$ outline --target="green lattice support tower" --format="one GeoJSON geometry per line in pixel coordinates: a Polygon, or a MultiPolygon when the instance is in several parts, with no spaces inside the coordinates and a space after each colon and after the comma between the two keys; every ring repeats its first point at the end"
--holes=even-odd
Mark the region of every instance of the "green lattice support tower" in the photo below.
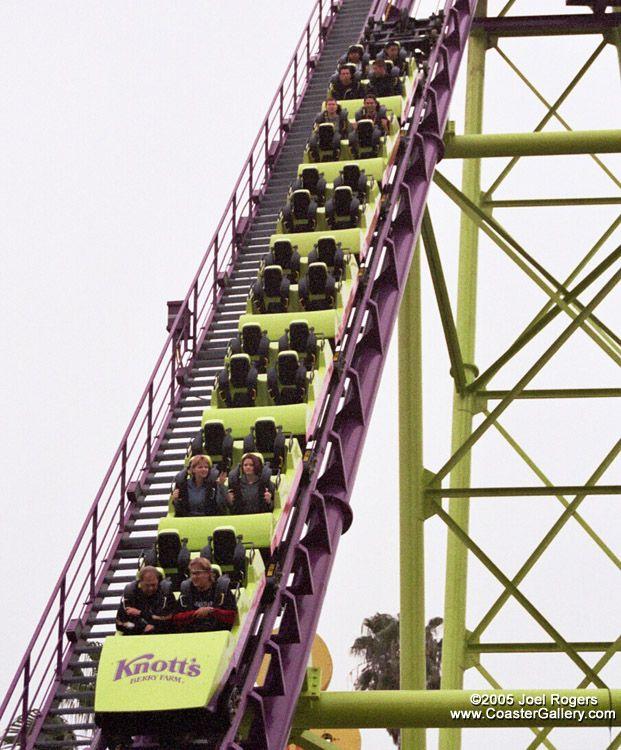
{"type": "MultiPolygon", "coordinates": [[[[619,681],[618,665],[605,678],[602,673],[620,647],[613,625],[593,616],[593,640],[576,644],[558,622],[553,601],[537,601],[523,582],[536,566],[540,569],[569,522],[584,531],[617,575],[620,561],[605,539],[577,509],[595,493],[609,494],[607,507],[613,519],[615,507],[611,500],[620,487],[606,482],[607,473],[618,455],[620,443],[607,444],[602,433],[600,462],[581,485],[561,477],[572,465],[541,465],[530,451],[534,431],[520,428],[520,440],[509,431],[500,416],[507,410],[518,411],[517,399],[536,399],[541,419],[534,429],[546,429],[545,409],[556,410],[560,399],[569,399],[575,414],[588,414],[594,398],[605,398],[611,409],[618,408],[620,390],[600,385],[620,362],[619,336],[614,332],[613,296],[618,290],[619,269],[618,230],[619,181],[613,170],[599,156],[592,156],[614,190],[602,197],[591,194],[541,197],[541,185],[530,183],[531,196],[515,198],[496,197],[521,157],[614,153],[621,151],[621,134],[613,117],[606,122],[592,121],[592,130],[574,131],[558,110],[598,60],[606,55],[615,36],[608,28],[589,27],[596,40],[595,49],[555,101],[548,101],[533,80],[518,67],[503,30],[515,37],[521,32],[508,14],[514,3],[507,4],[496,21],[480,22],[471,36],[467,72],[464,136],[448,136],[446,157],[465,159],[460,190],[441,173],[436,173],[436,184],[462,211],[456,320],[457,352],[462,351],[464,388],[456,377],[451,455],[434,477],[436,484],[450,477],[448,489],[429,488],[427,493],[437,504],[437,513],[448,524],[442,688],[447,690],[476,685],[480,676],[492,689],[501,687],[492,665],[502,663],[511,687],[532,687],[532,681],[520,682],[519,654],[534,674],[560,674],[546,668],[545,653],[565,654],[579,676],[573,687],[615,688],[619,681]],[[547,303],[508,347],[487,327],[488,340],[476,349],[478,244],[480,231],[510,258],[548,297],[547,303]],[[549,514],[554,522],[536,530],[534,549],[531,541],[514,547],[523,560],[514,574],[503,570],[471,531],[472,521],[486,513],[478,497],[490,497],[496,507],[505,497],[542,498],[542,503],[560,502],[560,514],[549,514]],[[574,268],[566,264],[559,282],[542,247],[526,250],[519,239],[528,222],[547,221],[541,210],[575,206],[596,228],[598,213],[593,207],[613,206],[613,222],[603,225],[574,268]],[[548,109],[533,133],[485,134],[482,114],[507,105],[503,97],[485,100],[484,69],[500,62],[548,109]],[[471,461],[476,453],[482,483],[488,484],[486,467],[496,454],[490,436],[494,430],[541,485],[502,486],[471,489],[471,461]],[[589,387],[573,387],[560,366],[554,366],[580,327],[591,339],[595,354],[589,387]],[[545,637],[532,643],[517,630],[501,642],[485,642],[488,628],[497,632],[511,624],[499,616],[509,600],[521,606],[545,637]],[[484,605],[472,591],[473,577],[468,575],[468,562],[474,558],[501,584],[501,592],[484,605]],[[481,189],[481,159],[492,156],[512,157],[497,177],[481,189]],[[544,369],[556,387],[529,389],[529,385],[544,369]],[[476,351],[503,351],[491,365],[477,359],[476,351]],[[522,212],[518,219],[505,212],[510,224],[495,218],[494,211],[510,208],[522,212]],[[567,318],[551,338],[547,337],[551,321],[567,318]],[[496,376],[510,384],[492,391],[491,381],[496,376]],[[441,497],[449,498],[448,513],[440,507],[441,497]],[[509,660],[500,653],[514,656],[513,668],[504,666],[509,660]],[[588,652],[600,653],[597,662],[586,658],[588,652]],[[479,674],[469,679],[464,673],[470,667],[479,674]],[[596,363],[601,354],[604,360],[603,373],[596,363]],[[547,131],[548,122],[562,128],[547,131]]],[[[564,31],[562,19],[540,19],[524,23],[543,51],[546,39],[564,31]]],[[[524,524],[523,513],[532,513],[532,500],[523,512],[516,499],[505,516],[512,524],[503,530],[508,546],[515,529],[524,524]]],[[[460,729],[442,728],[439,746],[444,750],[461,748],[460,729]]],[[[527,747],[554,746],[550,728],[532,726],[535,738],[527,747]]],[[[576,161],[575,182],[588,188],[583,160],[576,161]]],[[[573,417],[574,449],[580,450],[580,420],[573,417]]],[[[549,159],[541,159],[541,176],[555,170],[549,159]]],[[[584,578],[590,574],[577,564],[573,575],[584,578]]],[[[510,310],[497,303],[497,315],[511,315],[510,310]]],[[[574,27],[564,41],[571,45],[578,30],[574,27]]],[[[497,285],[509,284],[508,277],[497,279],[497,285]]],[[[479,4],[480,15],[486,15],[486,4],[479,4]]],[[[578,595],[574,607],[585,607],[578,595]]],[[[569,683],[548,685],[552,687],[571,687],[569,683]]],[[[433,234],[428,232],[428,244],[433,244],[433,234]]],[[[563,583],[551,583],[550,592],[563,583]]],[[[558,221],[558,210],[549,222],[558,221]]],[[[610,741],[601,735],[604,748],[610,741]]],[[[517,97],[517,89],[506,92],[517,97]]]]}

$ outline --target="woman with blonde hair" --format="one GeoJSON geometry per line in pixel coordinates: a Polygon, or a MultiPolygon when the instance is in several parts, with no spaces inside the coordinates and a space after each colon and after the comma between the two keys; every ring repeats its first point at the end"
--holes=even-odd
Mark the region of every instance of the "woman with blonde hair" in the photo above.
{"type": "Polygon", "coordinates": [[[212,470],[212,463],[209,455],[193,455],[187,468],[183,469],[175,479],[172,500],[176,516],[208,516],[225,514],[228,512],[224,484],[227,478],[227,473],[223,471],[212,470]]]}

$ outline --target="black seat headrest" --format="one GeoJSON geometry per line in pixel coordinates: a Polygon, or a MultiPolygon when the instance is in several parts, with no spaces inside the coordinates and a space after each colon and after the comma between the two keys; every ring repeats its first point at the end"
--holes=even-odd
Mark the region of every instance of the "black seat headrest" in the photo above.
{"type": "Polygon", "coordinates": [[[320,175],[319,170],[315,167],[305,167],[302,171],[300,175],[302,182],[303,188],[308,190],[312,192],[316,190],[319,181],[320,175]]]}
{"type": "Polygon", "coordinates": [[[293,246],[290,240],[277,240],[272,247],[272,256],[276,264],[284,268],[286,268],[290,266],[293,254],[293,246]]]}
{"type": "Polygon", "coordinates": [[[251,362],[250,357],[246,354],[236,354],[231,357],[229,365],[230,371],[230,382],[233,387],[245,387],[251,367],[251,362]]]}
{"type": "Polygon", "coordinates": [[[157,550],[160,567],[167,568],[177,567],[178,556],[181,549],[181,540],[177,531],[171,530],[164,530],[159,532],[157,539],[157,550]]]}
{"type": "Polygon", "coordinates": [[[304,189],[293,191],[291,202],[292,208],[296,218],[305,218],[311,201],[311,195],[309,191],[304,189]]]}
{"type": "Polygon", "coordinates": [[[324,292],[328,276],[328,273],[326,264],[321,262],[317,262],[309,265],[307,274],[309,291],[312,294],[320,294],[324,292]]]}
{"type": "Polygon", "coordinates": [[[337,250],[337,245],[336,240],[332,237],[322,237],[318,240],[317,247],[317,257],[319,261],[325,263],[329,266],[334,266],[335,262],[335,257],[337,250]]]}
{"type": "Polygon", "coordinates": [[[373,134],[374,125],[373,121],[369,119],[360,119],[357,124],[357,131],[360,138],[365,137],[369,137],[373,134]]]}
{"type": "Polygon", "coordinates": [[[276,424],[274,420],[270,418],[263,418],[255,421],[254,430],[256,450],[262,453],[270,453],[273,451],[274,441],[277,433],[276,424]]]}
{"type": "Polygon", "coordinates": [[[260,325],[251,323],[247,323],[242,328],[241,332],[243,343],[243,348],[245,352],[252,356],[258,353],[260,343],[262,338],[263,332],[260,325]]]}
{"type": "Polygon", "coordinates": [[[334,189],[333,200],[336,215],[348,214],[350,209],[352,198],[352,189],[347,184],[334,189]]]}
{"type": "Polygon", "coordinates": [[[238,540],[236,536],[235,531],[232,527],[221,527],[214,530],[212,541],[212,551],[213,557],[212,562],[221,565],[232,565],[234,560],[238,540]]]}
{"type": "Polygon", "coordinates": [[[331,148],[334,136],[335,128],[334,124],[326,122],[327,123],[321,123],[318,128],[319,142],[321,148],[331,148]]]}
{"type": "Polygon", "coordinates": [[[222,444],[226,433],[225,431],[224,422],[217,420],[208,420],[203,427],[203,437],[205,450],[207,454],[221,454],[222,450],[222,444]]]}
{"type": "Polygon", "coordinates": [[[276,265],[266,266],[263,272],[263,284],[265,292],[268,296],[280,296],[280,289],[283,277],[282,267],[276,265]]]}
{"type": "Polygon", "coordinates": [[[278,371],[278,377],[281,382],[286,385],[293,385],[296,381],[296,376],[299,366],[299,358],[297,352],[290,350],[279,353],[277,365],[278,371]]]}
{"type": "Polygon", "coordinates": [[[291,348],[297,352],[301,352],[306,350],[309,333],[309,324],[305,321],[293,321],[289,327],[289,340],[291,348]]]}
{"type": "Polygon", "coordinates": [[[348,164],[343,167],[342,173],[344,185],[350,186],[353,190],[357,190],[360,177],[361,173],[360,167],[356,164],[348,164]]]}

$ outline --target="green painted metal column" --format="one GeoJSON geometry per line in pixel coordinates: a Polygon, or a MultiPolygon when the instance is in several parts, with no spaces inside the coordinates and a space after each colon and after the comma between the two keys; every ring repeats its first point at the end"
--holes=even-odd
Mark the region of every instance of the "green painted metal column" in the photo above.
{"type": "MultiPolygon", "coordinates": [[[[467,572],[468,552],[464,544],[448,531],[447,546],[443,650],[441,690],[462,688],[465,664],[467,572]]],[[[474,374],[476,307],[478,250],[478,227],[462,213],[460,232],[460,248],[456,321],[457,333],[466,370],[467,381],[471,382],[474,374]]],[[[467,65],[466,100],[464,134],[478,134],[482,132],[485,61],[487,38],[482,32],[470,36],[467,65]]],[[[471,434],[475,401],[473,396],[455,393],[453,405],[452,454],[456,451],[471,434]]],[[[475,204],[480,204],[480,159],[468,159],[464,162],[462,174],[462,190],[475,204]]],[[[450,487],[470,487],[470,455],[466,454],[454,468],[450,477],[450,487]]],[[[469,530],[469,499],[452,499],[449,505],[449,513],[465,532],[469,530]]],[[[440,729],[439,750],[459,750],[461,746],[461,733],[459,729],[440,729]]],[[[477,16],[487,16],[487,0],[479,0],[477,16]]]]}
{"type": "MultiPolygon", "coordinates": [[[[424,501],[422,439],[422,365],[421,342],[420,243],[416,246],[399,313],[398,334],[399,378],[399,450],[400,472],[400,686],[402,690],[424,690],[426,686],[424,560],[424,501]]],[[[402,729],[401,738],[401,750],[424,750],[426,746],[426,729],[402,729]]]]}

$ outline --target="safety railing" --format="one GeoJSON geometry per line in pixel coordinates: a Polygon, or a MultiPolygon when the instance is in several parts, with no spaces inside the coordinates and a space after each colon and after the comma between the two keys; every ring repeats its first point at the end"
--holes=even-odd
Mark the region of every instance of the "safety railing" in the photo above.
{"type": "Polygon", "coordinates": [[[162,351],[64,567],[0,707],[0,740],[3,750],[18,746],[25,750],[33,746],[54,697],[60,687],[71,697],[71,681],[60,682],[72,668],[75,642],[87,632],[89,615],[131,518],[151,461],[167,433],[183,388],[183,374],[189,369],[211,323],[244,237],[249,229],[292,121],[298,109],[334,18],[343,0],[317,0],[290,62],[272,101],[214,234],[184,300],[179,306],[162,351]]]}

